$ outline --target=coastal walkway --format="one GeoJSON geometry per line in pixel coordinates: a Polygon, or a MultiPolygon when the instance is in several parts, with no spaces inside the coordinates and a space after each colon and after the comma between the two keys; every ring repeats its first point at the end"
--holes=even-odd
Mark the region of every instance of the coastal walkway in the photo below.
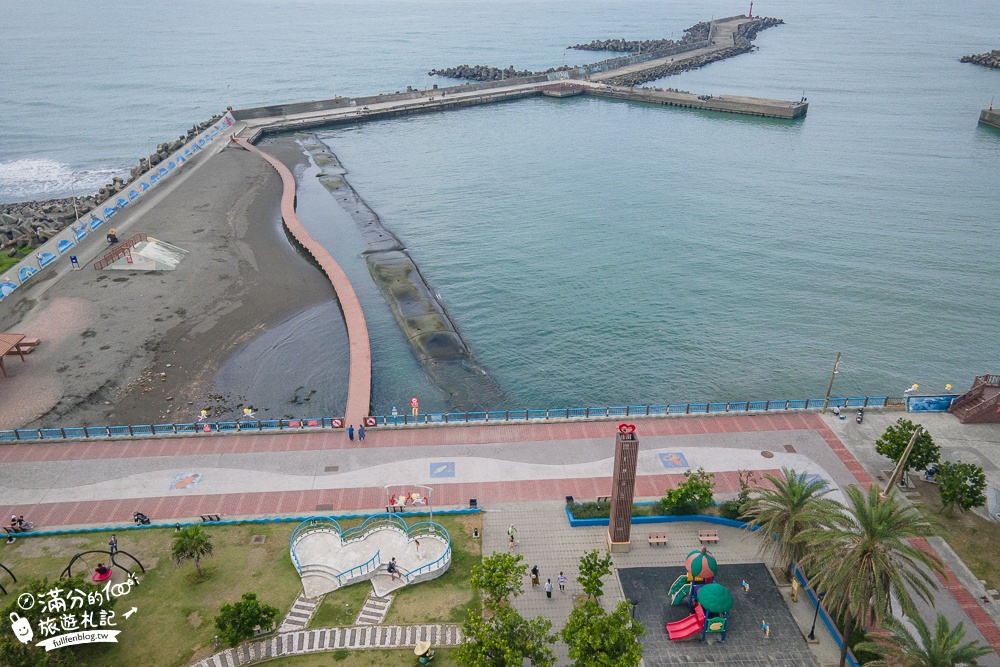
{"type": "MultiPolygon", "coordinates": [[[[27,515],[43,530],[63,526],[124,526],[138,509],[160,524],[196,519],[201,512],[221,513],[224,519],[325,516],[336,513],[384,511],[388,487],[398,493],[425,485],[434,490],[426,494],[433,510],[466,506],[475,498],[480,506],[501,512],[504,523],[516,522],[522,539],[532,534],[551,536],[563,526],[531,522],[529,511],[512,510],[527,503],[560,502],[568,495],[582,501],[609,494],[616,420],[550,423],[372,428],[364,444],[336,432],[291,432],[117,441],[53,442],[8,445],[0,448],[0,513],[27,515]],[[200,480],[181,489],[171,489],[173,480],[194,475],[200,480]]],[[[715,474],[716,492],[730,498],[739,491],[739,470],[753,470],[758,478],[786,466],[827,479],[836,498],[847,484],[871,485],[878,464],[867,461],[872,442],[896,414],[873,411],[862,425],[813,413],[635,418],[640,447],[636,498],[657,498],[683,480],[683,471],[700,466],[715,474]]],[[[976,583],[961,563],[944,555],[948,568],[941,579],[938,604],[964,615],[992,647],[1000,648],[1000,628],[969,590],[976,583]]],[[[969,427],[954,431],[946,414],[929,426],[937,434],[956,434],[955,445],[968,448],[969,427]]],[[[980,439],[996,435],[995,425],[974,425],[980,439]]],[[[913,540],[917,547],[942,553],[933,540],[913,540]]]]}
{"type": "Polygon", "coordinates": [[[371,353],[368,329],[359,300],[346,274],[325,248],[309,234],[299,220],[295,211],[296,185],[294,176],[281,161],[259,149],[245,139],[233,138],[236,143],[247,150],[259,155],[278,172],[282,180],[281,214],[286,227],[293,236],[318,263],[333,285],[343,313],[348,334],[350,353],[349,380],[345,419],[361,423],[362,418],[369,415],[371,400],[371,353]]]}

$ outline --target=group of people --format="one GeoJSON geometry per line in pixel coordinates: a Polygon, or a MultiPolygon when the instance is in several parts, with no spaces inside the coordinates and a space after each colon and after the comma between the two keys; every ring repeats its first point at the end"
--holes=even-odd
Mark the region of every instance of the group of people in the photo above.
{"type": "Polygon", "coordinates": [[[32,528],[32,524],[26,520],[25,521],[24,515],[11,515],[9,525],[6,530],[8,536],[7,540],[7,544],[10,544],[16,541],[13,533],[26,532],[32,528]]]}
{"type": "MultiPolygon", "coordinates": [[[[536,564],[530,569],[531,577],[531,586],[534,588],[540,585],[540,570],[536,564]]],[[[561,570],[557,578],[559,590],[565,594],[567,578],[561,570]]],[[[554,588],[550,577],[544,585],[547,598],[551,599],[554,588]]]]}
{"type": "MultiPolygon", "coordinates": [[[[364,441],[366,436],[365,427],[362,425],[358,427],[357,433],[359,441],[364,441]]],[[[348,436],[350,441],[354,441],[355,437],[355,429],[353,425],[349,425],[347,430],[348,436]]]]}

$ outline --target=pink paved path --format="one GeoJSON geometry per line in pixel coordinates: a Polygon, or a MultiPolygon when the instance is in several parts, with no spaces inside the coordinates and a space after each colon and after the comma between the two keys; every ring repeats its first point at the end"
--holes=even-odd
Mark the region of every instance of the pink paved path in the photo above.
{"type": "MultiPolygon", "coordinates": [[[[293,514],[369,510],[385,505],[384,488],[366,488],[265,492],[43,504],[22,508],[0,508],[0,513],[29,513],[39,525],[127,523],[140,504],[143,512],[158,519],[190,517],[206,512],[239,515],[293,514]]],[[[340,431],[308,431],[276,433],[196,436],[192,437],[11,445],[0,447],[0,463],[39,461],[293,451],[322,449],[341,450],[359,447],[340,431]]],[[[616,421],[528,423],[436,427],[370,428],[364,448],[434,445],[467,445],[603,438],[609,439],[616,421]]],[[[641,436],[804,430],[816,430],[863,487],[876,482],[817,414],[776,413],[768,414],[678,418],[634,418],[641,436]]],[[[610,477],[507,482],[435,484],[434,505],[464,505],[473,497],[482,505],[502,503],[561,499],[567,495],[585,499],[609,493],[610,477]]],[[[949,568],[938,578],[991,645],[1000,653],[1000,630],[949,568]]],[[[682,479],[680,475],[664,474],[638,477],[636,496],[656,496],[682,479]]],[[[717,488],[721,492],[738,491],[738,472],[716,473],[717,488]]],[[[934,552],[925,539],[910,540],[918,548],[934,552]]]]}
{"type": "Polygon", "coordinates": [[[281,176],[283,187],[281,202],[281,212],[284,223],[292,235],[316,260],[333,285],[342,308],[348,333],[350,350],[350,363],[348,393],[345,414],[348,421],[360,422],[362,417],[369,415],[371,399],[371,355],[368,331],[361,305],[346,274],[327,251],[308,233],[299,220],[295,211],[296,187],[294,176],[283,163],[243,139],[233,138],[235,142],[242,147],[263,157],[281,176]]]}

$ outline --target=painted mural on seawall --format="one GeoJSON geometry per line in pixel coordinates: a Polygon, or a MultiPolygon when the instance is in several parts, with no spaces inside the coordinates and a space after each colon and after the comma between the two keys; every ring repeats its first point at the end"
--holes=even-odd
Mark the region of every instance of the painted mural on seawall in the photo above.
{"type": "Polygon", "coordinates": [[[225,130],[235,123],[232,114],[227,112],[220,120],[183,146],[165,160],[143,174],[129,185],[127,192],[124,190],[108,198],[86,217],[70,225],[39,248],[33,253],[0,276],[0,300],[5,298],[44,269],[54,264],[61,257],[68,254],[74,246],[173,173],[212,141],[225,134],[225,130]]]}

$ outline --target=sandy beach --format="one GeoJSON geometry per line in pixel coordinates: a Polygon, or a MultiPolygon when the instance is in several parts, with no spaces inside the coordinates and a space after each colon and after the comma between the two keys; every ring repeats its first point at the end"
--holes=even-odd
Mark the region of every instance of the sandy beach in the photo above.
{"type": "MultiPolygon", "coordinates": [[[[194,421],[202,407],[212,410],[213,417],[230,418],[241,412],[240,396],[211,396],[213,379],[223,359],[257,334],[313,306],[336,299],[333,289],[319,270],[296,251],[284,233],[279,216],[280,179],[271,167],[254,155],[231,146],[179,174],[145,208],[129,211],[130,218],[116,219],[121,239],[141,231],[190,252],[173,272],[95,271],[91,265],[106,249],[102,231],[80,244],[76,251],[84,270],[57,275],[51,271],[0,304],[0,330],[27,334],[43,341],[24,363],[14,356],[6,359],[8,378],[0,378],[0,428],[194,421]]],[[[275,138],[261,143],[293,169],[306,159],[292,138],[275,138]]]]}

